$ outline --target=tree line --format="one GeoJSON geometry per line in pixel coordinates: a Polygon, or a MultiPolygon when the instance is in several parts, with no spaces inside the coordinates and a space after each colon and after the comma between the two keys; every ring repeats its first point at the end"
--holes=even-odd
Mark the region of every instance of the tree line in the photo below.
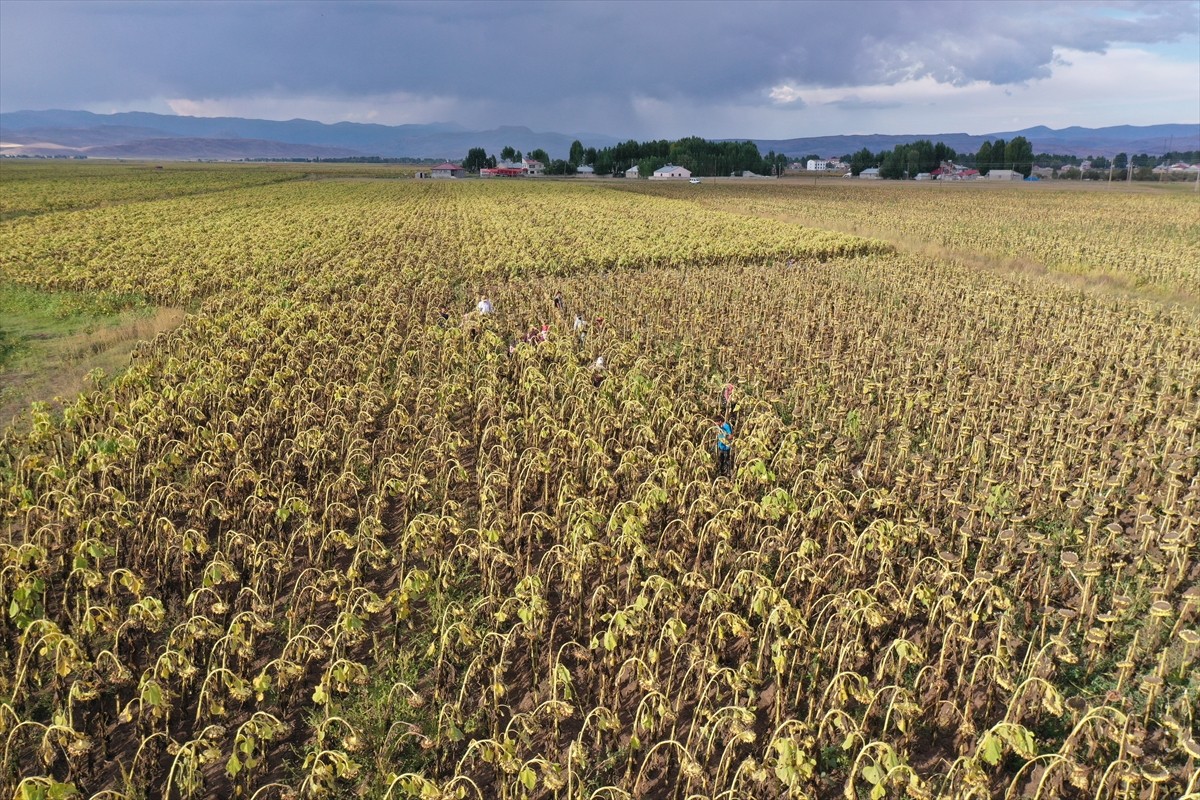
{"type": "Polygon", "coordinates": [[[955,150],[942,142],[934,143],[927,139],[895,145],[894,149],[873,153],[867,148],[842,158],[850,164],[851,174],[858,176],[865,169],[878,167],[881,178],[898,179],[912,178],[921,173],[931,173],[945,162],[953,162],[959,165],[976,169],[984,176],[994,169],[1011,169],[1027,177],[1031,174],[1035,161],[1031,143],[1022,135],[1008,141],[1001,139],[985,141],[977,153],[958,154],[955,150]]]}
{"type": "MultiPolygon", "coordinates": [[[[1133,179],[1150,179],[1152,168],[1159,163],[1200,162],[1199,151],[1173,151],[1162,156],[1117,154],[1113,159],[1041,153],[1035,156],[1031,143],[1022,135],[1010,140],[986,140],[975,153],[959,153],[944,143],[923,139],[874,153],[868,148],[841,157],[856,177],[867,168],[878,168],[881,178],[896,179],[912,178],[921,173],[931,173],[945,162],[976,169],[983,175],[998,169],[1011,169],[1029,178],[1035,165],[1063,170],[1090,162],[1090,169],[1082,177],[1096,177],[1092,173],[1130,170],[1133,179]]],[[[694,136],[676,140],[627,141],[605,148],[586,147],[578,140],[573,141],[567,159],[551,159],[544,149],[534,149],[527,156],[544,164],[547,175],[574,175],[581,166],[591,166],[597,175],[621,175],[635,165],[644,178],[667,163],[684,167],[697,176],[739,175],[747,171],[763,175],[783,175],[791,158],[771,150],[764,157],[754,142],[712,141],[694,136]]],[[[472,148],[462,165],[469,173],[496,166],[499,161],[482,148],[472,148]]],[[[520,162],[522,153],[508,145],[500,151],[500,161],[520,162]]],[[[824,160],[815,154],[800,160],[824,160]]]]}
{"type": "MultiPolygon", "coordinates": [[[[747,172],[764,175],[782,175],[790,159],[784,154],[771,151],[763,156],[754,142],[712,141],[697,137],[687,137],[675,141],[664,139],[641,142],[630,140],[605,148],[586,147],[578,140],[572,142],[567,159],[552,159],[540,148],[530,152],[528,157],[543,162],[547,174],[574,175],[582,165],[591,167],[597,175],[622,175],[633,166],[637,166],[641,176],[649,176],[657,169],[669,164],[685,167],[695,176],[722,176],[747,172]]],[[[495,156],[489,156],[483,148],[471,148],[463,164],[465,171],[476,172],[485,167],[494,167],[498,162],[495,156]]],[[[520,161],[522,153],[507,146],[500,152],[500,160],[520,161]]]]}
{"type": "Polygon", "coordinates": [[[1197,163],[1200,159],[1200,151],[1172,151],[1161,156],[1117,154],[1112,160],[1102,156],[1081,158],[1077,156],[1042,153],[1034,155],[1031,143],[1022,135],[1011,140],[997,139],[984,142],[976,153],[960,153],[940,142],[933,144],[928,140],[896,145],[892,150],[873,153],[867,148],[841,158],[851,166],[851,173],[857,177],[866,168],[879,168],[881,177],[897,179],[911,178],[922,172],[931,172],[947,161],[978,170],[983,176],[996,169],[1011,169],[1029,178],[1034,166],[1066,171],[1066,177],[1086,177],[1097,178],[1111,169],[1115,171],[1131,170],[1131,176],[1136,180],[1153,178],[1152,168],[1161,163],[1197,163]],[[1088,171],[1080,169],[1086,161],[1090,165],[1088,171]]]}

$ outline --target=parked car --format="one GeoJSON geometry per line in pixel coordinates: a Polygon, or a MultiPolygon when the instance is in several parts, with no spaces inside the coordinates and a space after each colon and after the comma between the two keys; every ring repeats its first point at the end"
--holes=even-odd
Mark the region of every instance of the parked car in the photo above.
{"type": "Polygon", "coordinates": [[[696,177],[694,177],[689,179],[689,183],[694,184],[699,184],[701,183],[701,179],[696,177]]]}

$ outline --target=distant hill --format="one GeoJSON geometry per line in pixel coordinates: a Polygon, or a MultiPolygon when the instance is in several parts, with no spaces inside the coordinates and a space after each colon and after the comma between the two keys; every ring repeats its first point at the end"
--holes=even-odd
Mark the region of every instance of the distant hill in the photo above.
{"type": "MultiPolygon", "coordinates": [[[[228,158],[255,157],[299,158],[312,157],[338,157],[332,152],[315,152],[312,148],[334,148],[341,156],[365,156],[462,159],[471,147],[482,147],[494,155],[507,145],[526,152],[542,147],[553,157],[566,158],[572,141],[579,139],[591,146],[602,147],[617,143],[616,138],[592,134],[541,133],[519,125],[474,132],[452,123],[391,126],[348,122],[329,124],[305,120],[273,121],[230,117],[206,118],[131,112],[104,115],[81,111],[13,111],[0,115],[0,141],[8,145],[38,144],[64,155],[66,147],[85,155],[111,157],[97,147],[124,146],[122,158],[220,158],[210,154],[216,151],[238,152],[237,140],[277,143],[271,156],[232,155],[228,158]],[[173,149],[165,146],[161,140],[179,137],[173,149]],[[165,149],[171,149],[174,155],[159,155],[165,149]]],[[[5,153],[26,152],[5,146],[5,153]]]]}
{"type": "MultiPolygon", "coordinates": [[[[508,126],[485,130],[469,130],[452,123],[391,126],[348,122],[329,124],[306,120],[273,121],[230,117],[205,118],[137,112],[99,114],[83,111],[52,110],[0,113],[0,141],[6,154],[177,159],[208,158],[329,158],[363,156],[460,159],[474,146],[496,155],[507,145],[527,153],[541,147],[554,158],[566,158],[574,139],[596,148],[618,144],[618,139],[607,135],[536,132],[524,126],[508,126]]],[[[1094,129],[1075,127],[1056,130],[1044,126],[980,135],[961,133],[930,133],[903,135],[857,135],[753,140],[763,153],[773,150],[796,158],[811,153],[830,158],[866,148],[876,152],[919,139],[940,141],[960,152],[977,152],[983,141],[1024,136],[1032,142],[1034,151],[1079,156],[1111,156],[1119,153],[1160,155],[1169,151],[1200,150],[1200,125],[1170,124],[1149,126],[1118,126],[1094,129]]]]}
{"type": "Polygon", "coordinates": [[[896,145],[923,139],[943,143],[959,152],[977,152],[984,142],[1023,136],[1031,142],[1034,152],[1066,155],[1111,157],[1119,153],[1159,155],[1172,151],[1200,150],[1200,125],[1175,124],[1148,126],[1118,126],[1099,128],[1072,127],[1056,130],[1041,126],[1020,130],[977,135],[962,133],[928,133],[901,135],[846,135],[775,140],[758,139],[754,141],[763,153],[773,151],[795,157],[811,154],[832,157],[857,152],[865,147],[875,153],[891,149],[896,145]]]}
{"type": "Polygon", "coordinates": [[[46,143],[32,143],[15,148],[5,147],[2,152],[15,155],[48,156],[82,155],[94,158],[109,158],[175,160],[209,159],[226,161],[245,159],[344,158],[362,155],[357,152],[340,148],[301,145],[250,139],[210,139],[186,137],[142,139],[131,142],[74,148],[46,143]]]}

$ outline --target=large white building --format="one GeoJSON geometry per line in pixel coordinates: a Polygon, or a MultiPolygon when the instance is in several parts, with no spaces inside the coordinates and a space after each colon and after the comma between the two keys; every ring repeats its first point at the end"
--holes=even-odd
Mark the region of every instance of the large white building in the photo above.
{"type": "Polygon", "coordinates": [[[627,170],[625,172],[625,178],[636,178],[640,177],[639,166],[635,164],[627,170]]]}
{"type": "Polygon", "coordinates": [[[689,179],[691,176],[691,171],[683,167],[671,165],[666,165],[656,170],[650,178],[659,180],[668,179],[689,179]]]}
{"type": "Polygon", "coordinates": [[[991,169],[985,177],[986,180],[995,181],[1020,181],[1024,179],[1024,175],[1014,170],[1002,169],[991,169]]]}

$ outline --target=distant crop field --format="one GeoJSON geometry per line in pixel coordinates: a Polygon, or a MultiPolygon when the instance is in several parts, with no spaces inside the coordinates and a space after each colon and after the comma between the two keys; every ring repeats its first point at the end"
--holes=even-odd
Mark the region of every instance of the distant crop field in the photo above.
{"type": "Polygon", "coordinates": [[[698,187],[646,181],[624,183],[622,187],[643,194],[685,200],[704,207],[795,221],[803,224],[936,246],[954,254],[987,256],[1027,267],[1099,279],[1118,286],[1200,301],[1200,197],[1191,186],[1133,187],[1054,182],[1030,185],[871,182],[843,179],[814,181],[717,181],[698,187]]]}
{"type": "Polygon", "coordinates": [[[37,210],[0,221],[0,272],[7,297],[76,314],[128,297],[162,318],[121,368],[93,374],[76,393],[29,405],[0,435],[0,791],[20,797],[469,798],[1167,798],[1199,793],[1200,424],[1200,254],[1193,197],[1177,193],[1071,193],[711,182],[665,186],[629,181],[388,181],[351,169],[300,181],[290,167],[174,174],[170,196],[146,196],[140,174],[79,186],[95,202],[56,210],[23,187],[10,207],[37,210]]]}
{"type": "Polygon", "coordinates": [[[49,161],[14,159],[0,159],[0,221],[30,215],[140,201],[168,199],[182,195],[200,194],[239,187],[286,181],[298,177],[294,172],[278,169],[261,169],[246,165],[220,165],[140,162],[132,163],[110,162],[85,163],[70,161],[49,161]]]}

